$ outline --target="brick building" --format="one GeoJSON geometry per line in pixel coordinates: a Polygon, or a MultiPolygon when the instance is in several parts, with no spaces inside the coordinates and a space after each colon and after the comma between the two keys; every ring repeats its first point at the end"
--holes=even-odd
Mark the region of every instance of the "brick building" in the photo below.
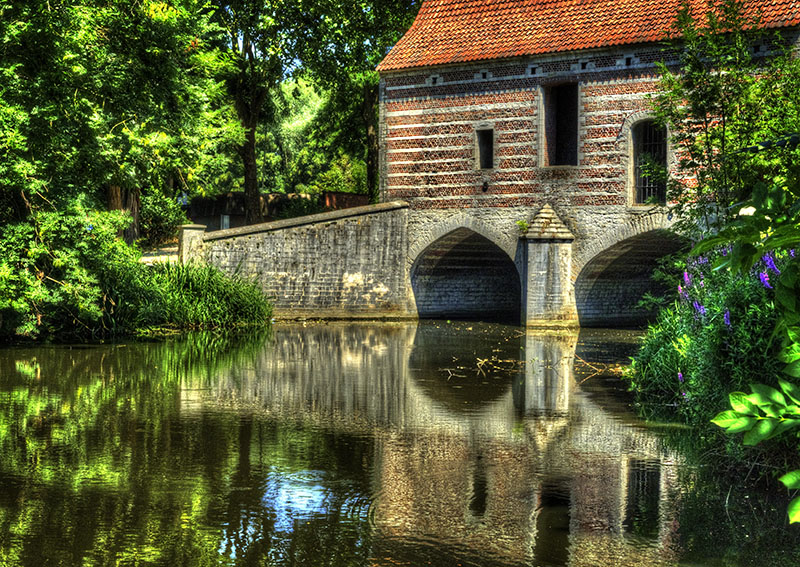
{"type": "MultiPolygon", "coordinates": [[[[425,0],[412,27],[380,64],[381,204],[274,223],[202,234],[203,227],[187,227],[182,242],[182,257],[201,257],[226,270],[258,277],[282,316],[501,318],[531,326],[638,326],[651,315],[635,308],[645,291],[659,291],[650,277],[658,259],[679,248],[680,240],[668,230],[672,218],[664,202],[664,188],[640,168],[645,154],[674,170],[674,153],[665,130],[653,122],[646,96],[659,88],[655,62],[671,58],[662,45],[682,0],[425,0]]],[[[746,16],[760,16],[762,26],[782,31],[795,45],[800,24],[800,0],[745,0],[746,16]]],[[[698,17],[706,7],[706,0],[690,0],[698,17]]],[[[752,45],[755,53],[768,54],[770,45],[752,45]]]]}
{"type": "MultiPolygon", "coordinates": [[[[560,264],[569,271],[552,277],[570,278],[573,283],[544,318],[580,318],[582,324],[617,322],[624,325],[639,317],[630,314],[631,299],[646,290],[654,259],[675,249],[678,244],[661,230],[670,223],[664,203],[664,186],[645,175],[641,167],[645,154],[671,168],[675,158],[665,129],[656,125],[648,109],[647,95],[658,88],[655,63],[671,56],[662,45],[680,7],[680,0],[426,0],[411,28],[378,66],[381,76],[381,189],[383,201],[403,199],[409,203],[410,275],[420,315],[445,313],[458,301],[465,313],[510,301],[524,303],[535,287],[525,277],[545,277],[545,271],[531,274],[531,254],[551,254],[528,243],[529,254],[521,254],[516,222],[558,224],[564,230],[550,241],[562,243],[560,264]],[[507,283],[515,267],[521,277],[520,290],[507,283]],[[555,212],[536,220],[546,203],[555,212]],[[619,290],[622,279],[630,283],[625,293],[619,290]],[[457,300],[444,298],[455,287],[457,300]],[[468,294],[475,298],[472,305],[463,304],[468,294]]],[[[796,28],[800,23],[799,0],[747,0],[745,14],[758,15],[766,28],[796,28]]],[[[707,2],[692,0],[693,9],[700,16],[707,2]]]]}

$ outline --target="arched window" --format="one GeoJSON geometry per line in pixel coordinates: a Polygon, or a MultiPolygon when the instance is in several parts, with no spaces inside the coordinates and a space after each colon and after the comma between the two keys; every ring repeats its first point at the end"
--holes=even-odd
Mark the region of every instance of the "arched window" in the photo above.
{"type": "Polygon", "coordinates": [[[635,200],[636,204],[651,203],[666,203],[666,183],[664,177],[667,165],[667,135],[666,128],[659,126],[652,120],[646,120],[635,125],[633,129],[633,156],[634,166],[635,200]]]}

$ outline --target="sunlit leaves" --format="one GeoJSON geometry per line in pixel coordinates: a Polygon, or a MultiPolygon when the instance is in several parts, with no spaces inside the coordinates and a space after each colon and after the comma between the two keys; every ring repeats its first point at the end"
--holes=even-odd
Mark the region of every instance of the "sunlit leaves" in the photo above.
{"type": "Polygon", "coordinates": [[[727,434],[745,433],[743,440],[744,445],[754,445],[777,436],[787,431],[800,428],[800,409],[795,398],[798,394],[798,387],[782,379],[779,384],[784,393],[763,384],[751,384],[752,393],[748,395],[741,392],[734,392],[729,395],[732,409],[718,414],[711,422],[725,429],[727,434]]]}

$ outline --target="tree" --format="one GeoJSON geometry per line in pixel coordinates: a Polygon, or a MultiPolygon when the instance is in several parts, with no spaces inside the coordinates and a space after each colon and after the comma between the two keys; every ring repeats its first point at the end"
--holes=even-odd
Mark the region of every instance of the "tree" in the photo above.
{"type": "Polygon", "coordinates": [[[3,117],[0,129],[9,143],[4,146],[0,182],[7,219],[23,220],[36,208],[60,208],[81,197],[92,207],[105,202],[113,208],[136,206],[138,193],[145,187],[197,190],[220,170],[227,168],[224,149],[240,137],[215,76],[225,64],[209,46],[209,39],[218,34],[201,2],[187,0],[169,5],[155,1],[29,2],[21,3],[0,0],[0,73],[4,78],[0,96],[3,117]]]}
{"type": "Polygon", "coordinates": [[[337,111],[342,115],[346,115],[354,130],[360,132],[366,164],[368,193],[373,201],[378,199],[378,158],[379,150],[378,127],[379,78],[375,69],[391,47],[395,44],[410,26],[421,4],[420,0],[371,0],[367,2],[350,2],[338,0],[311,1],[303,0],[300,4],[302,15],[301,59],[305,68],[310,71],[317,81],[332,93],[332,102],[337,104],[337,111]]]}
{"type": "Polygon", "coordinates": [[[245,135],[237,150],[243,166],[246,214],[248,223],[262,222],[263,218],[258,183],[258,164],[256,148],[256,139],[258,127],[262,120],[272,118],[273,109],[270,96],[294,64],[295,44],[294,22],[290,21],[293,11],[291,3],[274,0],[261,1],[247,0],[217,1],[216,18],[226,30],[227,39],[225,49],[232,63],[232,67],[226,75],[228,89],[245,135]]]}
{"type": "Polygon", "coordinates": [[[787,147],[768,154],[746,153],[747,148],[800,130],[800,118],[794,110],[800,103],[798,76],[790,71],[798,67],[779,36],[770,36],[758,26],[758,19],[745,17],[743,0],[726,0],[720,3],[709,2],[705,16],[699,20],[694,19],[688,2],[684,2],[677,18],[671,48],[679,59],[677,65],[660,64],[661,90],[652,100],[654,110],[659,120],[669,128],[678,159],[679,178],[670,180],[667,199],[674,203],[680,228],[686,231],[720,229],[735,217],[739,207],[757,182],[775,178],[798,177],[798,161],[791,158],[795,150],[787,147]]]}
{"type": "Polygon", "coordinates": [[[0,243],[0,334],[40,336],[71,328],[91,334],[102,316],[120,308],[114,298],[121,286],[138,284],[136,251],[115,239],[118,232],[131,225],[123,215],[97,212],[108,205],[136,210],[140,190],[196,192],[219,169],[226,169],[224,148],[239,137],[238,127],[228,118],[232,109],[221,100],[224,90],[215,78],[224,63],[208,45],[218,32],[200,1],[187,0],[171,3],[135,0],[32,0],[28,2],[0,0],[0,243]]]}

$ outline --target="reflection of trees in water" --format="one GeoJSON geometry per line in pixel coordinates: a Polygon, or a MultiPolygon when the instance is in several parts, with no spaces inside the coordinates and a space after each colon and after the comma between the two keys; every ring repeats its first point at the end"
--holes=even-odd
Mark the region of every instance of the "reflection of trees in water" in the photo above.
{"type": "Polygon", "coordinates": [[[603,546],[616,549],[617,557],[655,560],[664,553],[670,509],[663,504],[671,474],[653,437],[608,415],[578,389],[571,375],[576,339],[572,334],[538,336],[499,326],[440,328],[407,324],[372,325],[342,324],[277,327],[269,342],[206,344],[202,340],[73,350],[15,351],[0,362],[3,378],[0,405],[0,557],[19,557],[21,564],[41,564],[44,558],[69,564],[87,556],[97,563],[148,561],[165,565],[217,565],[221,555],[242,566],[256,563],[349,565],[375,563],[383,552],[411,564],[437,557],[447,565],[455,557],[484,565],[568,558],[571,565],[589,565],[603,546]],[[478,362],[492,358],[521,362],[488,374],[478,362]],[[456,363],[463,379],[447,373],[456,363]],[[370,510],[370,495],[374,489],[378,498],[370,510]]]}
{"type": "Polygon", "coordinates": [[[5,565],[84,564],[220,565],[220,551],[242,565],[263,563],[265,549],[275,557],[291,558],[305,565],[323,564],[323,556],[305,557],[323,548],[341,559],[325,564],[347,564],[343,558],[357,555],[368,542],[368,526],[362,517],[367,506],[360,497],[368,481],[359,463],[370,458],[368,445],[318,431],[307,431],[224,413],[204,413],[185,420],[179,415],[181,383],[205,384],[230,365],[247,365],[263,344],[263,337],[221,337],[195,336],[187,341],[74,348],[9,349],[0,360],[0,563],[5,565]],[[275,513],[263,491],[265,479],[279,492],[296,496],[306,487],[321,500],[324,513],[296,525],[277,524],[288,512],[275,513]],[[319,468],[332,472],[312,483],[295,478],[300,472],[319,468]],[[347,444],[356,461],[343,461],[337,455],[339,444],[347,444]],[[331,516],[342,516],[343,522],[331,521],[331,516]]]}

